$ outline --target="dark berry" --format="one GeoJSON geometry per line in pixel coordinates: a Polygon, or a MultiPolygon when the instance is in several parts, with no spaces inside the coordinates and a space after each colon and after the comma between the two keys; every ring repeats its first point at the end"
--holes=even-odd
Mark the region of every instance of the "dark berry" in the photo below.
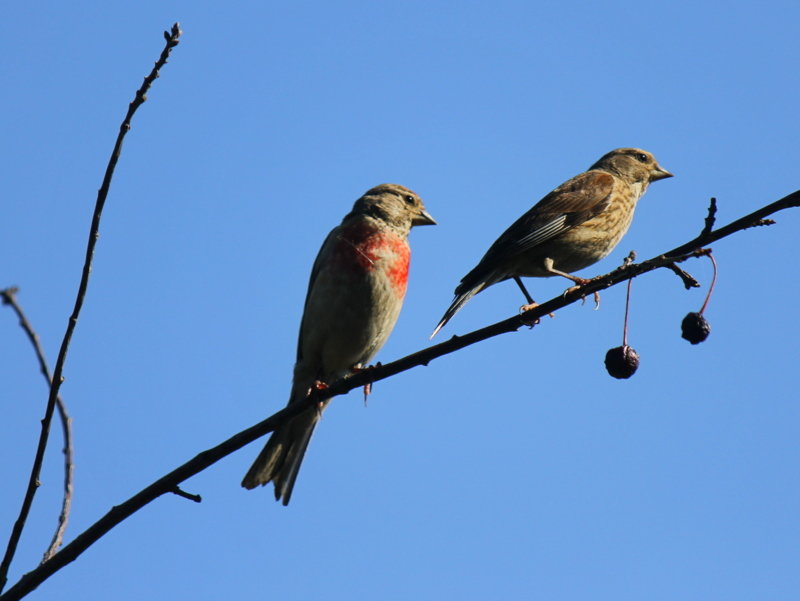
{"type": "Polygon", "coordinates": [[[620,379],[626,379],[631,377],[636,371],[639,365],[639,354],[631,347],[626,345],[617,347],[608,350],[605,359],[605,365],[608,372],[611,376],[620,379]]]}
{"type": "Polygon", "coordinates": [[[706,340],[710,333],[711,329],[709,323],[701,313],[691,312],[686,315],[681,324],[682,337],[694,345],[706,340]]]}

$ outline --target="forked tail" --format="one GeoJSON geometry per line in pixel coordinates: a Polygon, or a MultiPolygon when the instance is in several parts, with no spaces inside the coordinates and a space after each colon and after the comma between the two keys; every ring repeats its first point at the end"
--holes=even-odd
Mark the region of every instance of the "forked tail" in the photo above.
{"type": "Polygon", "coordinates": [[[261,485],[265,485],[271,481],[274,483],[275,500],[282,500],[283,506],[288,505],[297,476],[310,440],[316,425],[320,418],[320,411],[314,407],[300,414],[274,432],[246,474],[241,485],[249,490],[261,485]]]}
{"type": "Polygon", "coordinates": [[[481,285],[457,294],[449,307],[434,330],[430,337],[431,340],[465,304],[476,294],[485,287],[481,285]]]}

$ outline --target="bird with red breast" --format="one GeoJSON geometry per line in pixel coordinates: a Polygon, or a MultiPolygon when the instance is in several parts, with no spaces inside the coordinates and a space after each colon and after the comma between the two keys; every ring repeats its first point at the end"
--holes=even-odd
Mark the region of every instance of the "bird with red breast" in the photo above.
{"type": "Polygon", "coordinates": [[[455,290],[455,297],[433,332],[432,337],[475,295],[490,286],[508,279],[515,279],[529,303],[522,310],[536,306],[520,278],[562,276],[580,285],[587,281],[571,274],[604,258],[616,247],[630,226],[637,203],[652,182],[671,177],[672,173],[662,168],[651,153],[637,148],[619,148],[606,153],[586,171],[570,179],[550,192],[508,228],[491,246],[475,268],[465,275],[455,290]]]}
{"type": "MultiPolygon", "coordinates": [[[[327,236],[312,267],[300,328],[292,386],[288,403],[293,404],[305,399],[313,387],[320,388],[367,365],[386,342],[397,321],[407,289],[410,258],[408,235],[413,226],[436,224],[417,194],[405,187],[394,184],[383,184],[369,190],[355,202],[353,208],[327,236]]],[[[249,490],[273,481],[276,500],[289,503],[299,470],[314,430],[328,401],[317,407],[310,407],[276,429],[241,482],[249,490]]]]}

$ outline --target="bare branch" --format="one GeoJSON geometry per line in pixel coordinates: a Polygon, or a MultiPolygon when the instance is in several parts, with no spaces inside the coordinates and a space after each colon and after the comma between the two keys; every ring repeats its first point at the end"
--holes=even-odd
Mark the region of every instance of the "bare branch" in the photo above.
{"type": "Polygon", "coordinates": [[[579,289],[572,289],[524,313],[461,336],[454,336],[450,339],[387,364],[373,366],[336,381],[323,390],[314,388],[304,401],[291,404],[263,421],[235,435],[216,446],[201,453],[164,476],[121,504],[116,506],[45,563],[22,577],[19,582],[0,597],[0,601],[10,601],[20,599],[57,571],[75,559],[104,535],[128,517],[163,494],[174,493],[179,484],[228,455],[270,432],[297,414],[328,399],[421,365],[427,366],[432,360],[478,342],[504,333],[511,332],[550,313],[580,300],[587,295],[620,283],[653,270],[709,254],[703,246],[750,227],[766,216],[785,209],[800,206],[800,190],[718,229],[703,233],[696,238],[670,251],[638,264],[624,264],[610,273],[593,279],[579,289]]]}
{"type": "Polygon", "coordinates": [[[158,60],[136,93],[123,121],[107,167],[103,181],[98,194],[89,234],[84,265],[73,311],[69,319],[64,337],[57,357],[45,414],[42,420],[41,432],[28,485],[19,516],[14,525],[3,560],[0,564],[0,592],[7,582],[7,575],[27,518],[36,490],[49,435],[51,422],[63,377],[63,370],[72,336],[86,295],[95,247],[99,234],[99,226],[103,208],[107,197],[116,164],[120,156],[124,137],[130,129],[132,117],[137,109],[146,99],[146,94],[161,69],[166,62],[172,49],[178,44],[181,32],[177,22],[169,34],[165,34],[166,44],[158,60]]]}
{"type": "MultiPolygon", "coordinates": [[[[72,421],[67,411],[65,404],[59,394],[56,398],[56,405],[62,426],[62,430],[64,441],[64,490],[61,510],[58,521],[58,525],[50,545],[44,554],[42,562],[48,560],[58,549],[61,545],[68,522],[72,502],[74,473],[72,431],[72,421]]],[[[10,305],[18,317],[21,327],[31,342],[38,360],[41,372],[50,387],[52,384],[52,378],[39,337],[28,320],[16,298],[17,288],[12,287],[0,291],[3,304],[10,305]]]]}
{"type": "Polygon", "coordinates": [[[160,496],[173,493],[179,484],[237,450],[243,447],[271,431],[292,417],[318,402],[312,396],[304,401],[295,403],[265,420],[233,436],[217,446],[202,452],[189,461],[164,476],[121,504],[113,507],[106,514],[57,553],[52,558],[24,576],[12,587],[0,596],[0,601],[8,601],[20,599],[32,591],[41,583],[63,567],[73,561],[84,551],[122,521],[160,496]]]}

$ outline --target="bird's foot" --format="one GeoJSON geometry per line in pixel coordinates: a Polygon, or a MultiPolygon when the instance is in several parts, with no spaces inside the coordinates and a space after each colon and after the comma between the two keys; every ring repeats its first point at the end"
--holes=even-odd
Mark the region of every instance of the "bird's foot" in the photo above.
{"type": "Polygon", "coordinates": [[[578,290],[590,283],[593,280],[589,279],[582,278],[575,276],[569,276],[569,279],[575,283],[575,286],[568,288],[565,292],[565,294],[578,290]]]}
{"type": "MultiPolygon", "coordinates": [[[[580,290],[585,286],[593,280],[588,279],[576,278],[576,285],[569,288],[564,292],[564,297],[568,294],[573,293],[580,290]]],[[[594,310],[599,310],[600,306],[600,295],[598,291],[593,292],[593,297],[595,304],[594,310]]],[[[585,303],[586,295],[582,295],[582,304],[585,303]]]]}
{"type": "MultiPolygon", "coordinates": [[[[519,310],[522,315],[529,311],[534,309],[539,306],[539,303],[533,302],[528,304],[521,306],[519,310]]],[[[523,323],[528,326],[532,327],[540,323],[540,318],[523,318],[523,323]]]]}
{"type": "MultiPolygon", "coordinates": [[[[520,307],[520,313],[523,314],[540,306],[540,303],[533,302],[520,307]]],[[[532,327],[539,324],[541,320],[538,318],[532,318],[528,319],[524,319],[523,322],[526,326],[532,327]]],[[[552,313],[548,313],[550,318],[554,318],[556,314],[552,313]]]]}
{"type": "MultiPolygon", "coordinates": [[[[520,307],[520,313],[523,314],[540,306],[540,303],[533,302],[520,307]]],[[[540,323],[539,317],[534,319],[526,320],[522,323],[531,327],[540,323]]],[[[555,313],[549,313],[549,318],[555,318],[555,313]]]]}
{"type": "MultiPolygon", "coordinates": [[[[351,367],[351,373],[357,373],[368,370],[381,365],[381,363],[379,362],[374,365],[363,367],[359,364],[351,367]]],[[[363,386],[364,402],[365,406],[367,405],[368,397],[372,393],[373,383],[369,382],[363,386]]]]}

